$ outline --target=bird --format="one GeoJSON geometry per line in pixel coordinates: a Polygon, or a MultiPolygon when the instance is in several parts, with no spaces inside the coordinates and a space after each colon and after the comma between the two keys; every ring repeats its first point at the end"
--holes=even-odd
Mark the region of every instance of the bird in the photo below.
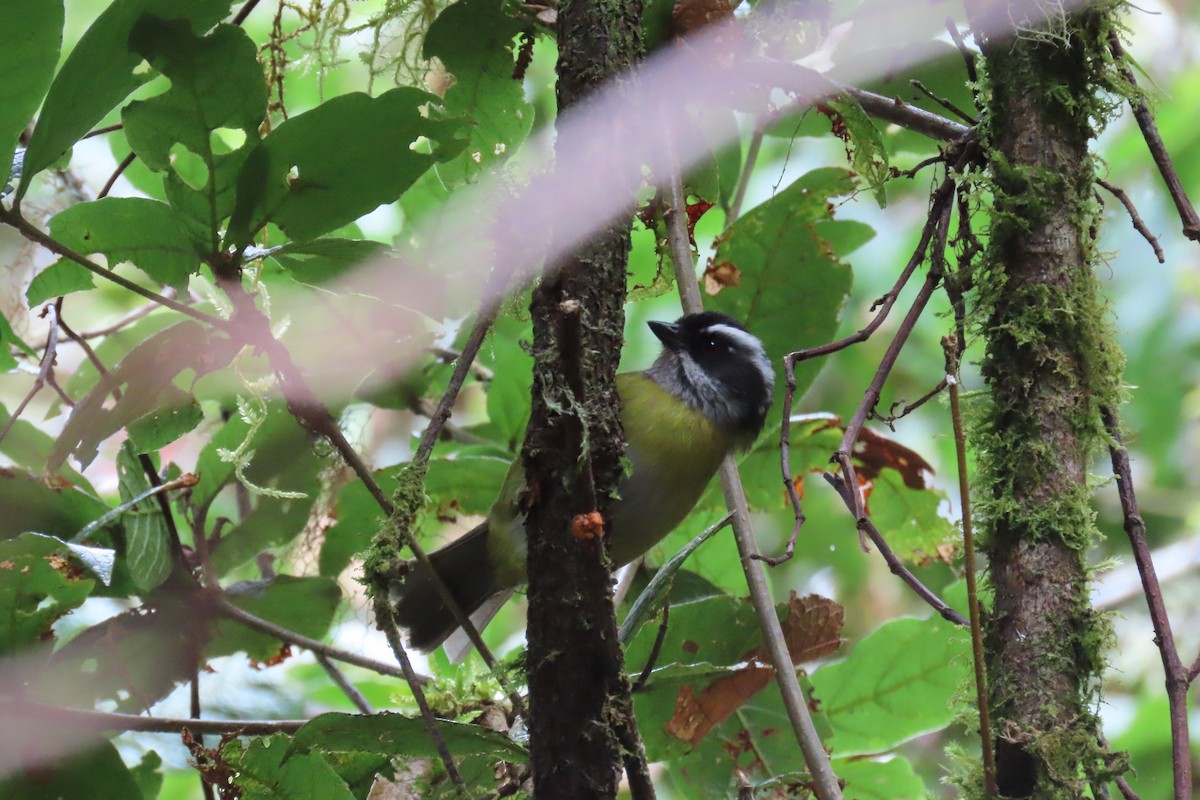
{"type": "MultiPolygon", "coordinates": [[[[618,497],[610,508],[609,556],[615,569],[640,557],[670,533],[692,510],[725,457],[750,448],[762,430],[772,401],[775,373],[761,341],[734,318],[718,311],[685,314],[674,322],[651,321],[647,324],[663,348],[648,370],[617,374],[616,381],[630,467],[618,486],[618,497]]],[[[518,501],[526,485],[520,458],[515,460],[485,520],[469,532],[430,554],[430,561],[464,613],[481,629],[515,590],[526,582],[525,514],[518,501]]],[[[443,599],[428,568],[411,561],[401,582],[392,586],[395,619],[413,647],[426,653],[438,648],[459,626],[443,599]]]]}

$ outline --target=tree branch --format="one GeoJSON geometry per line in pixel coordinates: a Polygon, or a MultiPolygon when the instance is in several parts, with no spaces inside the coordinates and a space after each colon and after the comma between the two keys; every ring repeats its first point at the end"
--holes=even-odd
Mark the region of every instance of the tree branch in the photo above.
{"type": "MultiPolygon", "coordinates": [[[[1183,225],[1183,236],[1194,241],[1200,241],[1200,218],[1190,200],[1174,166],[1172,160],[1157,128],[1153,115],[1144,99],[1139,96],[1128,101],[1155,163],[1165,183],[1183,225]]],[[[1113,29],[1109,34],[1110,53],[1122,64],[1123,75],[1133,89],[1137,89],[1138,85],[1132,70],[1124,65],[1127,59],[1117,31],[1113,29]]]]}
{"type": "MultiPolygon", "coordinates": [[[[736,464],[730,456],[721,465],[719,473],[726,504],[732,515],[732,524],[750,594],[794,735],[813,779],[815,793],[820,800],[841,800],[843,794],[811,715],[785,640],[766,578],[764,565],[756,558],[759,554],[750,519],[748,507],[736,464]]],[[[685,313],[702,312],[703,307],[686,232],[686,222],[682,216],[675,215],[665,221],[670,226],[683,227],[682,236],[678,230],[670,239],[677,283],[685,313]]],[[[669,203],[674,204],[682,194],[681,177],[675,169],[668,189],[669,203]]]]}
{"type": "Polygon", "coordinates": [[[1192,780],[1187,701],[1188,687],[1195,674],[1185,669],[1179,654],[1146,537],[1145,524],[1138,508],[1129,459],[1120,434],[1120,422],[1112,408],[1101,408],[1104,424],[1112,440],[1109,450],[1124,517],[1124,526],[1141,580],[1155,636],[1154,641],[1163,665],[1170,717],[1174,787],[1176,800],[1185,800],[1192,795],[1192,780]]]}

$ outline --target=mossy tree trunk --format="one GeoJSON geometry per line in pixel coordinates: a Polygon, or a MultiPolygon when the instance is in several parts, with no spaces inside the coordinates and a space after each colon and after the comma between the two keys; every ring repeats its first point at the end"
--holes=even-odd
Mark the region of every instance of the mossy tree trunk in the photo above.
{"type": "MultiPolygon", "coordinates": [[[[616,221],[575,252],[536,288],[531,305],[534,325],[533,409],[524,451],[528,480],[529,582],[528,656],[534,791],[538,798],[615,798],[623,756],[639,750],[613,613],[611,580],[603,536],[589,540],[578,536],[589,523],[571,521],[596,510],[606,525],[608,500],[622,473],[623,441],[614,379],[621,352],[631,216],[616,221]]],[[[628,70],[640,54],[640,0],[569,0],[558,8],[559,59],[557,93],[560,110],[565,110],[606,81],[628,70]]]]}
{"type": "Polygon", "coordinates": [[[999,792],[1007,797],[1078,797],[1109,770],[1098,744],[1099,726],[1095,712],[1107,627],[1090,606],[1085,555],[1096,536],[1088,477],[1089,465],[1108,443],[1100,412],[1117,404],[1123,362],[1112,336],[1097,280],[1095,174],[1089,146],[1109,112],[1101,91],[1115,75],[1107,43],[1116,4],[1096,2],[1073,13],[1026,19],[1026,13],[1053,7],[1021,0],[971,3],[978,38],[985,57],[983,141],[989,155],[994,194],[990,241],[977,277],[978,321],[986,348],[982,369],[991,397],[973,437],[980,454],[977,493],[995,601],[984,627],[999,792]]]}

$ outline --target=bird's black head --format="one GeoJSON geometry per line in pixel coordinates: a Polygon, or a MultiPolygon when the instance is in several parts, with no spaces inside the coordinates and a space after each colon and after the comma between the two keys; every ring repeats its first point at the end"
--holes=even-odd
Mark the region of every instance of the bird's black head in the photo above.
{"type": "Polygon", "coordinates": [[[733,433],[749,445],[761,430],[771,403],[774,386],[774,371],[761,342],[738,321],[723,313],[707,311],[701,313],[684,315],[674,323],[650,322],[649,326],[664,345],[663,352],[646,373],[661,386],[729,432],[733,433]]]}

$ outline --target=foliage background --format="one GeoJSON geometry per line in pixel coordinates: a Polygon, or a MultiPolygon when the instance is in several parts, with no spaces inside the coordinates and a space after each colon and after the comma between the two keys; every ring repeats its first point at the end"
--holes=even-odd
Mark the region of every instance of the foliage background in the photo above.
{"type": "MultiPolygon", "coordinates": [[[[1102,246],[1107,254],[1105,279],[1128,364],[1129,402],[1124,411],[1142,509],[1162,570],[1180,569],[1165,589],[1184,655],[1200,649],[1200,631],[1186,624],[1200,609],[1194,574],[1200,555],[1196,495],[1198,316],[1200,253],[1177,233],[1178,221],[1127,112],[1107,130],[1097,149],[1114,183],[1125,188],[1165,250],[1166,264],[1157,264],[1119,205],[1109,197],[1102,246]]],[[[1114,611],[1115,634],[1102,714],[1112,746],[1129,751],[1138,775],[1130,779],[1143,798],[1170,797],[1169,741],[1161,674],[1136,576],[1125,554],[1119,506],[1104,463],[1096,464],[1098,521],[1109,538],[1097,554],[1096,602],[1114,611]]],[[[529,335],[521,301],[515,300],[486,346],[481,365],[496,375],[489,385],[469,383],[452,422],[487,445],[447,444],[439,455],[457,454],[458,464],[435,462],[428,491],[441,505],[423,524],[430,543],[450,536],[485,507],[525,426],[529,365],[519,341],[529,335]]],[[[860,553],[851,521],[833,492],[814,476],[806,482],[807,523],[794,559],[771,573],[777,597],[820,592],[845,607],[844,648],[811,673],[815,690],[855,702],[834,690],[851,670],[832,665],[884,624],[928,613],[875,556],[860,553]]],[[[370,27],[338,40],[325,22],[343,8],[350,28],[399,3],[305,3],[282,12],[285,64],[278,67],[289,117],[346,92],[367,89],[378,95],[398,80],[420,87],[428,77],[420,54],[420,20],[441,10],[438,4],[408,6],[380,38],[383,53],[371,64],[359,56],[374,40],[370,27]]],[[[975,748],[967,726],[953,719],[951,700],[965,693],[966,659],[945,636],[947,674],[930,679],[930,694],[908,691],[911,707],[865,722],[857,738],[848,711],[835,726],[834,756],[884,753],[890,760],[839,763],[839,772],[879,769],[879,798],[946,792],[947,744],[975,748]],[[893,733],[878,742],[866,735],[875,726],[893,733]]],[[[1193,116],[1200,99],[1200,12],[1182,0],[1130,12],[1130,51],[1154,82],[1159,126],[1190,194],[1200,197],[1200,139],[1193,116]]],[[[347,649],[391,660],[346,562],[378,514],[352,484],[338,492],[336,524],[320,537],[303,535],[295,517],[279,517],[239,554],[271,549],[280,573],[339,575],[330,639],[347,649]]],[[[916,241],[931,180],[927,172],[888,183],[884,210],[866,190],[836,200],[835,217],[870,226],[844,229],[844,256],[854,275],[837,336],[860,328],[873,301],[885,292],[916,241]]],[[[354,710],[307,652],[261,670],[240,652],[212,658],[200,681],[206,716],[226,718],[304,718],[326,710],[354,710]]],[[[947,409],[935,401],[898,423],[894,437],[932,462],[941,498],[907,495],[885,476],[872,497],[873,509],[930,538],[908,545],[926,550],[950,535],[958,511],[947,409]]],[[[414,398],[437,397],[448,372],[431,358],[407,385],[342,407],[341,424],[378,468],[405,461],[422,421],[414,398]]],[[[812,116],[778,122],[764,141],[743,207],[748,215],[815,168],[846,165],[845,145],[812,116]]],[[[447,70],[480,75],[476,95],[501,105],[527,103],[532,113],[519,125],[510,118],[487,132],[516,146],[529,131],[553,118],[553,43],[540,36],[521,93],[496,65],[470,61],[473,51],[431,34],[426,47],[439,48],[447,70]]],[[[81,141],[63,171],[38,178],[25,202],[26,215],[43,219],[94,195],[129,149],[120,133],[81,141]]],[[[345,235],[401,244],[413,221],[437,212],[447,193],[488,166],[460,158],[418,180],[402,199],[373,211],[340,231],[345,235]]],[[[799,405],[801,411],[850,415],[898,322],[897,314],[871,340],[830,357],[799,405]]],[[[947,306],[939,294],[935,311],[921,323],[885,390],[881,407],[920,396],[941,377],[947,306]]],[[[29,280],[51,260],[0,226],[0,257],[6,265],[0,296],[6,318],[27,343],[44,339],[43,324],[25,301],[29,280]]],[[[114,740],[125,763],[149,768],[162,757],[162,799],[200,796],[177,735],[125,734],[114,740]]],[[[763,550],[779,550],[790,528],[769,445],[746,466],[763,550]]],[[[732,540],[725,535],[704,546],[688,564],[697,576],[685,588],[700,596],[714,586],[736,597],[745,594],[732,540]]],[[[645,367],[655,350],[643,322],[676,316],[679,301],[670,293],[630,305],[624,359],[629,368],[645,367]]],[[[75,330],[92,330],[141,307],[139,299],[100,281],[83,302],[67,301],[75,330]]],[[[762,733],[773,714],[770,688],[729,723],[758,731],[754,754],[772,775],[796,769],[786,745],[762,733]]],[[[221,429],[221,405],[214,390],[196,430],[161,451],[162,461],[193,472],[207,442],[221,429]]],[[[663,772],[664,796],[717,796],[728,775],[706,774],[703,752],[663,772]]],[[[54,624],[60,643],[132,605],[129,599],[93,597],[54,624]]],[[[412,708],[402,683],[348,666],[347,673],[376,707],[412,708]]],[[[111,440],[83,474],[106,503],[118,502],[118,440],[111,440]]],[[[466,709],[491,690],[478,663],[470,661],[475,679],[456,674],[438,698],[466,709]]],[[[875,659],[917,666],[936,638],[929,623],[909,647],[894,627],[881,639],[897,649],[875,659]]],[[[657,272],[654,233],[641,228],[634,235],[632,284],[651,285],[657,272]]],[[[68,392],[81,392],[95,381],[79,348],[62,346],[57,371],[68,392]]],[[[76,0],[67,3],[64,55],[108,3],[76,0]]],[[[116,184],[113,196],[163,195],[159,180],[138,160],[116,184]]],[[[893,166],[906,169],[931,153],[930,142],[885,131],[893,166]]],[[[23,418],[55,437],[66,420],[50,392],[41,393],[23,418]]],[[[485,635],[502,653],[520,642],[521,612],[516,605],[505,610],[485,635]]],[[[659,563],[717,516],[715,493],[689,524],[651,554],[659,563]]],[[[931,86],[969,103],[955,56],[922,75],[931,86]]],[[[265,266],[261,278],[267,285],[311,277],[334,264],[265,266]]],[[[0,402],[11,411],[29,389],[29,369],[0,375],[0,402]]],[[[921,579],[953,599],[957,563],[918,566],[921,579]]],[[[110,362],[151,332],[151,319],[97,348],[110,362]]],[[[319,452],[296,463],[291,487],[318,495],[319,452]]],[[[716,207],[696,227],[702,262],[727,223],[716,207]]],[[[764,286],[798,317],[807,312],[797,287],[780,277],[764,286]]],[[[265,3],[244,25],[256,44],[269,40],[275,3],[265,3]]],[[[153,707],[155,715],[187,716],[187,688],[182,687],[153,707]]],[[[670,712],[669,700],[650,692],[637,700],[644,721],[670,712]]],[[[259,578],[255,564],[231,559],[226,582],[259,578]]],[[[727,156],[713,175],[693,174],[692,187],[730,181],[727,156]]],[[[435,331],[441,346],[452,347],[460,333],[455,320],[435,331]]],[[[229,490],[215,500],[220,513],[236,517],[238,496],[229,490]]],[[[450,111],[477,111],[450,91],[445,100],[450,111]]],[[[648,733],[651,757],[675,746],[648,733]]],[[[647,643],[634,640],[628,662],[634,671],[647,643]]],[[[687,630],[687,605],[672,613],[672,625],[687,630]]],[[[454,675],[437,654],[426,669],[454,675]]],[[[132,97],[149,97],[163,88],[150,82],[132,97]]],[[[804,454],[818,467],[825,458],[816,445],[804,454]]],[[[459,35],[470,22],[443,21],[459,35]]],[[[838,721],[839,706],[831,702],[824,711],[838,721]]],[[[849,50],[871,45],[853,36],[849,50]]],[[[879,676],[857,679],[878,687],[879,676]]],[[[750,126],[742,119],[744,148],[750,126]]]]}

